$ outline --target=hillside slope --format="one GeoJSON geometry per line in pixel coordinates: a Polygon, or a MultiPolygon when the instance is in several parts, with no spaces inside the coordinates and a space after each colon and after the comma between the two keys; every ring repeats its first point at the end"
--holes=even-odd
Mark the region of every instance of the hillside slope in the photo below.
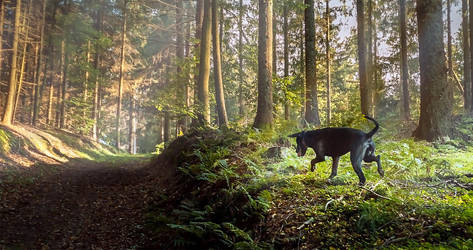
{"type": "Polygon", "coordinates": [[[79,136],[60,130],[49,129],[41,130],[30,126],[22,125],[8,127],[0,126],[0,171],[10,168],[16,168],[29,167],[40,164],[63,164],[74,158],[94,159],[113,154],[113,150],[109,147],[93,141],[87,138],[79,136]]]}

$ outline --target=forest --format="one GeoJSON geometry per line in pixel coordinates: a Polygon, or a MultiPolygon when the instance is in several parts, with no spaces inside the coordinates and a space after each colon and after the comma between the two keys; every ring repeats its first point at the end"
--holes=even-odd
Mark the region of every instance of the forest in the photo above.
{"type": "Polygon", "coordinates": [[[0,249],[357,249],[361,248],[416,249],[473,249],[473,82],[473,2],[465,0],[70,0],[0,0],[0,249]]]}

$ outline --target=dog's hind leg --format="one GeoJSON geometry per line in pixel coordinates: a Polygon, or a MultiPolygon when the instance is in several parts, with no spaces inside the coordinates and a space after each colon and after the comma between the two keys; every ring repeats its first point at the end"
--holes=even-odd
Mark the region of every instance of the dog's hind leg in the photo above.
{"type": "Polygon", "coordinates": [[[332,166],[332,170],[331,174],[329,178],[330,179],[334,178],[337,174],[338,167],[340,156],[335,156],[331,158],[333,159],[332,166]]]}
{"type": "Polygon", "coordinates": [[[374,153],[374,151],[370,151],[370,149],[369,148],[366,152],[364,157],[363,160],[364,161],[368,163],[372,162],[376,162],[377,164],[377,168],[378,172],[382,178],[383,176],[384,178],[384,171],[382,168],[380,161],[380,155],[375,156],[374,153]]]}
{"type": "Polygon", "coordinates": [[[359,185],[364,185],[366,181],[366,179],[362,171],[361,164],[361,163],[363,159],[363,154],[366,149],[362,147],[360,147],[350,152],[350,157],[351,163],[354,169],[354,170],[357,175],[359,179],[359,185]]]}

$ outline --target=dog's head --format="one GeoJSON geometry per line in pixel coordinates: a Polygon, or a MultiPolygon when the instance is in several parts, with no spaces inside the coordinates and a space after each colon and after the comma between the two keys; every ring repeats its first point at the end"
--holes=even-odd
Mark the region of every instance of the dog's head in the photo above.
{"type": "Polygon", "coordinates": [[[305,155],[307,150],[307,147],[304,141],[305,131],[302,132],[290,135],[288,136],[291,137],[296,138],[297,146],[296,151],[298,156],[301,157],[305,155]]]}

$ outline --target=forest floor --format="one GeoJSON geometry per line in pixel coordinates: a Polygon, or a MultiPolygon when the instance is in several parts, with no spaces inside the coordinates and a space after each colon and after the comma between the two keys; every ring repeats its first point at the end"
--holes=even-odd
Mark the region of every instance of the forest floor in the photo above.
{"type": "Polygon", "coordinates": [[[473,248],[473,148],[471,131],[473,124],[471,119],[457,126],[460,136],[433,143],[417,142],[408,138],[402,139],[382,128],[375,138],[386,176],[381,178],[374,167],[365,164],[364,171],[368,181],[364,187],[359,187],[348,158],[342,156],[338,177],[328,182],[331,160],[319,163],[316,172],[307,171],[310,160],[314,155],[310,151],[306,157],[298,157],[292,148],[292,142],[283,136],[290,131],[278,132],[198,130],[180,137],[169,144],[159,156],[143,155],[133,156],[116,154],[78,137],[53,131],[48,132],[60,141],[43,134],[41,143],[32,144],[32,135],[20,134],[7,128],[0,129],[0,140],[9,140],[11,147],[0,152],[0,249],[193,249],[224,248],[245,249],[382,248],[473,248]],[[16,167],[14,154],[30,159],[33,164],[16,167]],[[31,152],[52,158],[51,162],[38,161],[31,152]],[[75,157],[67,157],[68,152],[73,152],[75,157]]]}

